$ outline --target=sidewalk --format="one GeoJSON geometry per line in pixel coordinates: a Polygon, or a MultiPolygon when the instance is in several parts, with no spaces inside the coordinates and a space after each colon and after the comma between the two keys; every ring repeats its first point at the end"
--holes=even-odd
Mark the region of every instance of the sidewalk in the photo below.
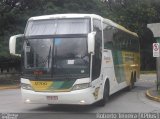
{"type": "Polygon", "coordinates": [[[152,100],[159,102],[160,102],[160,93],[159,95],[156,89],[150,89],[146,91],[146,97],[147,97],[152,100]]]}
{"type": "Polygon", "coordinates": [[[20,85],[0,85],[0,90],[11,89],[16,89],[20,88],[20,85]]]}

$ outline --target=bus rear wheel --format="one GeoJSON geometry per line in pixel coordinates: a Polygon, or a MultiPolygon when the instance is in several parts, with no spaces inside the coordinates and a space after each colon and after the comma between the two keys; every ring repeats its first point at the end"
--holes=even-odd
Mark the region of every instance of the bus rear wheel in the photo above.
{"type": "Polygon", "coordinates": [[[109,99],[109,89],[110,89],[109,85],[109,81],[106,81],[104,88],[103,95],[103,99],[98,102],[98,105],[101,106],[105,106],[106,103],[109,99]]]}
{"type": "Polygon", "coordinates": [[[129,90],[133,89],[134,87],[134,82],[136,77],[134,77],[136,76],[132,74],[134,73],[132,73],[130,81],[129,90]]]}

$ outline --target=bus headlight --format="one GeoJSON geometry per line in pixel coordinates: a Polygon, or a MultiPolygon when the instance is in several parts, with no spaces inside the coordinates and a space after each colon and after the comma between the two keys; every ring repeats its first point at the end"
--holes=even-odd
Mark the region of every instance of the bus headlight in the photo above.
{"type": "Polygon", "coordinates": [[[85,83],[81,84],[77,84],[73,86],[72,90],[79,90],[84,89],[90,87],[90,83],[85,83]]]}
{"type": "Polygon", "coordinates": [[[28,90],[32,90],[32,86],[29,84],[21,83],[21,88],[28,90]]]}

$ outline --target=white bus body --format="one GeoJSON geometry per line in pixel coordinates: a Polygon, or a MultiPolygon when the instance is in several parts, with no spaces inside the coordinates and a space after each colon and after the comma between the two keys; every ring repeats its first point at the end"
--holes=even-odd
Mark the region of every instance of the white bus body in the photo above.
{"type": "MultiPolygon", "coordinates": [[[[104,105],[110,95],[128,86],[131,88],[134,86],[134,82],[139,78],[140,62],[138,36],[134,33],[115,23],[110,20],[106,19],[94,14],[58,14],[54,15],[50,15],[34,17],[29,19],[23,36],[24,40],[22,58],[23,56],[23,75],[21,79],[21,90],[24,103],[57,104],[69,104],[88,105],[97,102],[102,105],[104,105]]],[[[16,37],[10,39],[10,53],[17,55],[15,52],[15,45],[12,45],[13,40],[16,40],[16,37]]]]}

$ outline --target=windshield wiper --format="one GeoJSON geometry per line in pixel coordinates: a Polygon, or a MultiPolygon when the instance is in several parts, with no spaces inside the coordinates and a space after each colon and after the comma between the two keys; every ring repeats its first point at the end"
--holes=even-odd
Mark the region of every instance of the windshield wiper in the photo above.
{"type": "Polygon", "coordinates": [[[49,67],[50,57],[51,47],[50,45],[50,47],[48,57],[48,69],[49,67]]]}

